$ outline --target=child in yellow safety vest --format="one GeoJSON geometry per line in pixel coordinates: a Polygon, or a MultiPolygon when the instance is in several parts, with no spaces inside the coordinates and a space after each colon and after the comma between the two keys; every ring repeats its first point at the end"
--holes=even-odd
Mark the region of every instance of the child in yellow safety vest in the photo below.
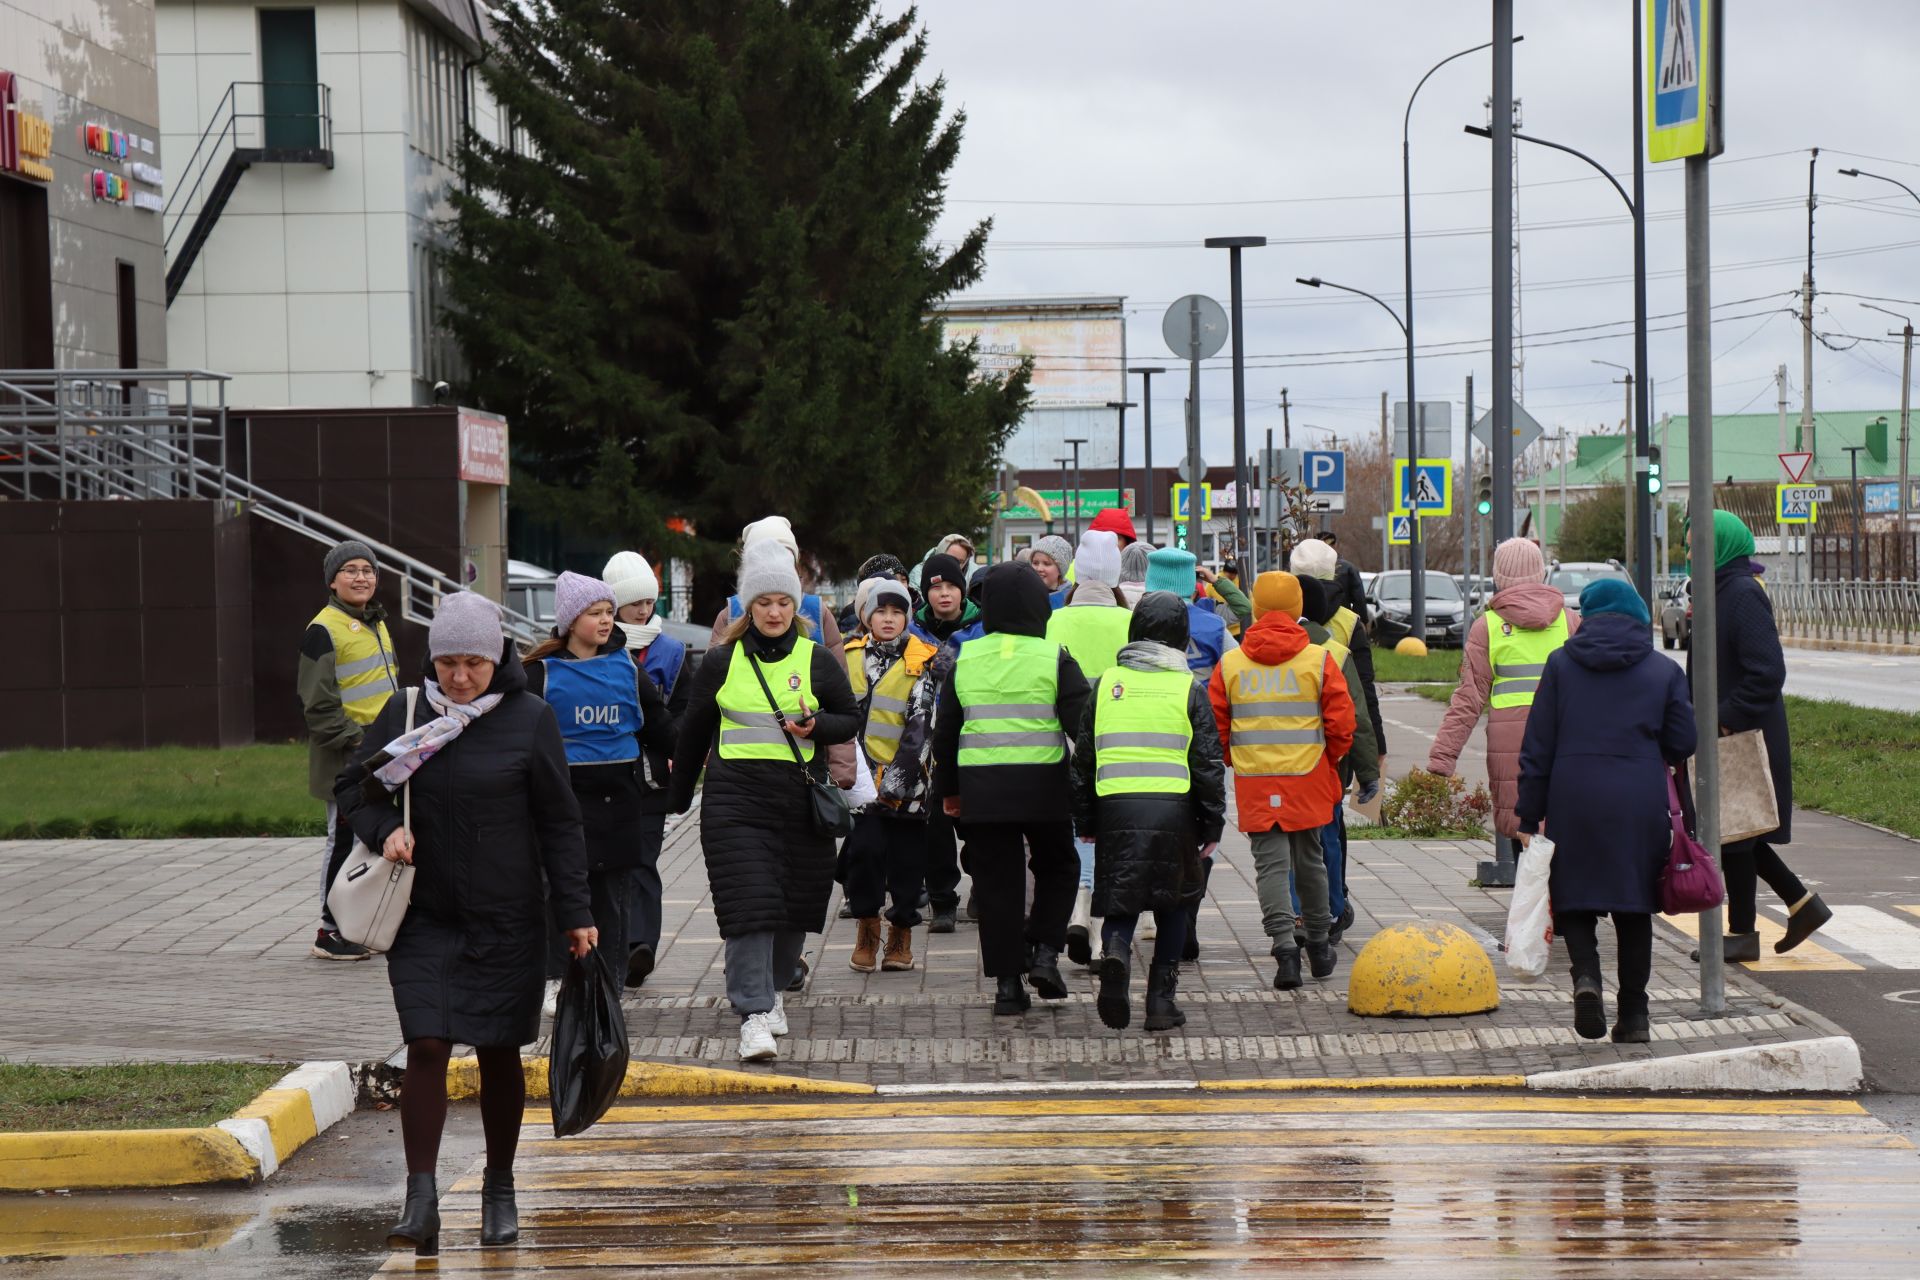
{"type": "Polygon", "coordinates": [[[913,603],[906,587],[895,579],[880,576],[860,584],[856,604],[862,632],[846,644],[849,679],[863,717],[858,741],[874,778],[879,797],[856,815],[854,830],[843,846],[847,900],[858,925],[850,967],[860,972],[913,970],[912,929],[922,922],[918,907],[927,872],[928,830],[927,794],[932,720],[942,673],[952,663],[937,646],[908,630],[913,603]],[[882,902],[891,898],[882,957],[882,902]]]}

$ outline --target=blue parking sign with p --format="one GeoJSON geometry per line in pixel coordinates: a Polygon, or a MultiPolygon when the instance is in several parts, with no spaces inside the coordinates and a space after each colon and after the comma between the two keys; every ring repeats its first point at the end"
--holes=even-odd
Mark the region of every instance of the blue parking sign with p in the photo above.
{"type": "Polygon", "coordinates": [[[1308,450],[1302,452],[1302,474],[1305,488],[1310,492],[1325,495],[1344,495],[1346,491],[1345,451],[1336,450],[1308,450]]]}

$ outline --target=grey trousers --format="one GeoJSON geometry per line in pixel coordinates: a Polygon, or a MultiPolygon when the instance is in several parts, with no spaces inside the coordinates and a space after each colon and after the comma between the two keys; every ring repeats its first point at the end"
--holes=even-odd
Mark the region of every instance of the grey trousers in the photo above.
{"type": "Polygon", "coordinates": [[[803,931],[781,930],[751,933],[726,939],[724,946],[726,994],[735,1011],[742,1016],[769,1012],[774,1008],[776,996],[788,986],[797,971],[807,935],[803,931]]]}
{"type": "Polygon", "coordinates": [[[1328,875],[1317,829],[1289,832],[1274,829],[1250,835],[1264,929],[1277,952],[1297,950],[1289,870],[1298,893],[1309,942],[1326,942],[1334,920],[1330,912],[1328,875]]]}

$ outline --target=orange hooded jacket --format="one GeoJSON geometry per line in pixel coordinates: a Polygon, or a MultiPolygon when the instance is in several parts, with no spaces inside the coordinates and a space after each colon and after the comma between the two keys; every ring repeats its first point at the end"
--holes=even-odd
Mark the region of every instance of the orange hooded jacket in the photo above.
{"type": "MultiPolygon", "coordinates": [[[[1339,665],[1328,655],[1323,665],[1321,684],[1321,718],[1325,742],[1322,756],[1310,772],[1297,776],[1235,777],[1234,789],[1239,830],[1250,833],[1276,829],[1290,831],[1317,829],[1332,821],[1343,792],[1336,764],[1350,752],[1355,731],[1355,707],[1339,665]]],[[[1298,655],[1311,641],[1297,621],[1278,611],[1261,616],[1241,637],[1240,648],[1255,664],[1277,666],[1298,655]]],[[[1212,675],[1208,690],[1222,744],[1231,763],[1231,712],[1221,666],[1212,675]]]]}

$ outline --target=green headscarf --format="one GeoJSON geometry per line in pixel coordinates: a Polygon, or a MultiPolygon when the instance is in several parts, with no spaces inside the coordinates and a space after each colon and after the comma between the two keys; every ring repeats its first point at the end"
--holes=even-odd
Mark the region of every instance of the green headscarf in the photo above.
{"type": "Polygon", "coordinates": [[[1737,558],[1752,556],[1755,552],[1755,540],[1750,530],[1738,516],[1726,510],[1714,510],[1714,526],[1715,570],[1722,568],[1737,558]]]}

